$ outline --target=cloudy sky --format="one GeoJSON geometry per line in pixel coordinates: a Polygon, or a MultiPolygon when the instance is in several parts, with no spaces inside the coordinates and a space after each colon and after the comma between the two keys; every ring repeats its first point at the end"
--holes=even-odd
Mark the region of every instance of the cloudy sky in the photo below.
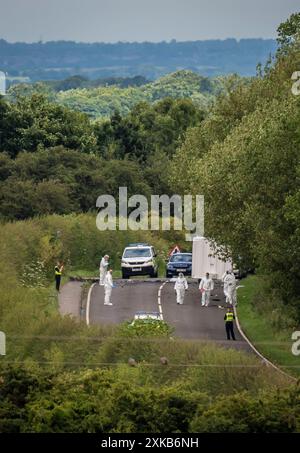
{"type": "Polygon", "coordinates": [[[203,39],[224,39],[230,37],[240,38],[259,37],[269,38],[276,37],[276,30],[279,24],[287,18],[291,13],[300,11],[300,0],[0,0],[0,37],[12,42],[19,41],[31,42],[41,40],[45,41],[54,40],[71,40],[89,42],[101,41],[106,42],[129,41],[158,41],[175,39],[181,41],[203,39]]]}

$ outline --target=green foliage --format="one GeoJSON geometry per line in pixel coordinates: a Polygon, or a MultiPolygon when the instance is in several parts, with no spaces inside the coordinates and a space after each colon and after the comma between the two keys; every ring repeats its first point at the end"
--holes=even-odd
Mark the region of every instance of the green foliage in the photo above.
{"type": "Polygon", "coordinates": [[[99,149],[104,156],[109,157],[112,155],[118,158],[123,158],[127,156],[132,159],[144,162],[151,162],[151,159],[159,154],[167,158],[173,155],[176,148],[182,139],[188,127],[196,126],[204,117],[203,111],[199,110],[190,100],[184,99],[174,100],[170,98],[165,98],[153,106],[146,103],[141,103],[136,105],[129,114],[123,117],[116,111],[109,120],[95,125],[95,132],[97,136],[99,149]]]}
{"type": "Polygon", "coordinates": [[[38,215],[45,215],[54,213],[63,214],[74,212],[84,212],[96,209],[96,201],[99,195],[106,194],[113,194],[118,200],[119,186],[128,186],[128,196],[138,193],[150,197],[150,188],[145,180],[142,169],[136,162],[125,160],[121,162],[114,159],[106,161],[96,155],[87,155],[77,151],[67,150],[62,147],[57,147],[48,150],[44,150],[33,153],[19,153],[15,160],[4,154],[0,154],[0,218],[7,220],[24,219],[38,215]]]}
{"type": "Polygon", "coordinates": [[[53,101],[72,110],[82,112],[94,119],[101,117],[110,117],[115,111],[119,111],[123,116],[128,114],[133,109],[135,105],[144,102],[153,103],[166,97],[176,99],[189,98],[197,106],[202,109],[206,109],[215,98],[215,95],[221,91],[223,83],[221,78],[210,79],[188,70],[181,70],[163,77],[153,82],[147,83],[138,83],[139,78],[134,84],[134,78],[132,78],[133,83],[129,83],[131,79],[115,80],[114,84],[109,80],[105,83],[97,83],[97,81],[87,83],[86,79],[78,76],[71,77],[62,82],[56,82],[56,84],[49,84],[49,82],[44,82],[32,85],[23,84],[14,86],[9,89],[9,95],[12,100],[20,95],[32,95],[35,91],[35,86],[37,92],[47,95],[53,101]]]}
{"type": "Polygon", "coordinates": [[[205,198],[205,235],[220,244],[225,244],[231,250],[234,260],[244,268],[255,268],[267,275],[273,288],[278,294],[277,298],[284,303],[298,307],[299,320],[299,295],[300,289],[298,224],[299,160],[300,137],[299,132],[300,108],[299,98],[291,93],[291,75],[300,56],[299,48],[293,45],[286,55],[279,54],[275,64],[268,68],[264,76],[247,83],[232,79],[229,88],[217,101],[207,118],[198,126],[188,132],[185,141],[174,156],[170,176],[171,187],[182,193],[192,193],[203,194],[205,198]]]}
{"type": "Polygon", "coordinates": [[[14,157],[22,150],[30,151],[62,145],[71,149],[78,149],[84,152],[94,152],[96,143],[92,128],[87,117],[83,114],[66,108],[50,101],[42,94],[33,93],[31,97],[18,97],[15,103],[9,103],[2,101],[0,121],[1,130],[0,141],[0,149],[7,152],[14,157]]]}
{"type": "MultiPolygon", "coordinates": [[[[161,194],[171,192],[166,176],[170,158],[174,153],[176,148],[182,141],[188,128],[195,126],[203,120],[205,113],[189,100],[166,98],[152,106],[146,103],[138,103],[128,115],[122,117],[116,110],[109,120],[91,124],[87,116],[67,109],[49,101],[43,94],[31,94],[30,97],[18,97],[15,104],[0,100],[0,150],[5,152],[0,153],[0,218],[5,220],[24,219],[38,215],[56,214],[66,214],[72,212],[86,212],[94,209],[98,196],[105,193],[113,194],[118,200],[118,190],[120,186],[127,186],[129,197],[133,194],[142,194],[149,198],[151,193],[161,194]]],[[[178,74],[175,78],[178,87],[185,76],[178,74]]]]}
{"type": "Polygon", "coordinates": [[[278,36],[277,41],[279,45],[279,52],[288,52],[291,45],[295,44],[299,41],[300,35],[300,13],[293,13],[286,22],[282,23],[278,28],[277,33],[278,31],[278,36]]]}
{"type": "Polygon", "coordinates": [[[24,265],[23,272],[20,278],[20,282],[25,286],[36,287],[43,287],[45,284],[46,278],[47,278],[45,270],[45,265],[44,261],[38,261],[30,264],[26,264],[24,265]]]}
{"type": "MultiPolygon", "coordinates": [[[[0,100],[0,148],[8,153],[0,155],[0,194],[2,219],[21,219],[54,212],[62,214],[0,225],[0,257],[3,267],[0,277],[1,296],[0,309],[1,329],[7,334],[7,356],[1,359],[0,378],[0,432],[300,432],[299,387],[285,388],[290,380],[265,366],[255,357],[242,352],[170,337],[170,328],[164,323],[138,321],[117,328],[101,326],[88,327],[72,318],[59,316],[53,288],[53,265],[58,258],[64,260],[66,274],[74,268],[92,271],[96,269],[101,256],[109,251],[113,268],[118,268],[120,255],[127,242],[148,241],[156,247],[161,257],[168,251],[170,242],[182,243],[182,233],[164,233],[97,231],[94,214],[64,215],[72,211],[89,211],[100,193],[116,194],[119,186],[126,185],[131,193],[150,194],[153,189],[183,193],[200,193],[205,195],[206,235],[229,247],[236,261],[258,269],[269,277],[265,280],[272,288],[272,295],[267,299],[262,292],[256,301],[260,313],[271,310],[270,321],[274,327],[285,322],[288,329],[292,326],[279,307],[287,305],[292,317],[299,318],[300,244],[299,130],[300,116],[299,99],[291,94],[291,75],[300,59],[297,43],[297,15],[278,29],[282,48],[274,65],[268,64],[260,78],[244,81],[235,76],[216,81],[208,81],[189,72],[180,72],[139,88],[102,87],[74,89],[53,95],[49,87],[39,86],[40,94],[17,98],[15,104],[0,100]],[[77,110],[85,109],[92,117],[104,111],[112,118],[92,125],[87,116],[50,102],[57,99],[77,110]],[[208,115],[204,112],[217,90],[222,93],[208,115]],[[127,366],[130,356],[136,360],[135,367],[127,366]],[[172,166],[169,181],[167,170],[171,158],[172,166]],[[160,361],[161,357],[167,357],[167,365],[160,361]]],[[[70,84],[84,86],[85,80],[70,80],[70,84]]]]}
{"type": "MultiPolygon", "coordinates": [[[[2,225],[0,231],[2,240],[0,246],[0,259],[4,264],[0,279],[1,292],[0,309],[1,329],[7,334],[7,356],[1,358],[0,377],[0,432],[188,432],[194,416],[196,426],[199,411],[209,410],[213,401],[218,395],[235,393],[246,390],[255,400],[258,388],[286,387],[288,380],[262,365],[255,357],[233,350],[225,350],[216,346],[170,338],[170,329],[165,323],[144,323],[141,329],[126,324],[118,328],[99,326],[89,327],[69,317],[60,317],[57,313],[57,307],[53,292],[49,287],[21,286],[19,279],[32,263],[43,262],[49,276],[53,278],[53,264],[57,258],[64,258],[67,273],[73,265],[95,269],[101,255],[109,250],[114,267],[119,261],[118,255],[126,243],[142,239],[137,232],[99,232],[95,227],[94,215],[53,216],[2,225]],[[136,367],[129,367],[127,363],[131,356],[137,361],[136,367]],[[160,357],[168,358],[168,364],[162,365],[160,357]],[[159,324],[163,329],[155,328],[159,324]]],[[[170,243],[149,234],[146,240],[154,244],[160,253],[167,252],[170,243]]],[[[285,410],[283,403],[279,411],[285,410]]]]}
{"type": "Polygon", "coordinates": [[[299,322],[297,319],[297,307],[290,303],[287,305],[283,303],[282,296],[270,283],[267,278],[262,278],[261,276],[251,275],[246,278],[243,282],[243,288],[238,289],[238,300],[239,304],[238,311],[239,321],[243,330],[247,336],[255,346],[266,358],[297,378],[299,377],[299,358],[291,353],[291,334],[299,329],[299,322]]]}
{"type": "Polygon", "coordinates": [[[196,104],[203,108],[207,106],[214,98],[215,94],[221,87],[220,79],[210,79],[199,75],[191,71],[185,70],[181,70],[174,73],[164,76],[148,85],[144,88],[147,93],[148,91],[152,101],[155,101],[166,97],[170,97],[175,99],[184,98],[189,98],[196,104]]]}
{"type": "Polygon", "coordinates": [[[206,392],[193,391],[184,381],[166,385],[141,384],[144,374],[149,373],[147,367],[129,368],[126,364],[110,369],[82,370],[76,373],[68,371],[61,373],[44,371],[37,367],[17,367],[13,365],[1,370],[1,412],[0,432],[60,432],[125,433],[138,432],[151,433],[222,432],[299,432],[300,413],[299,388],[295,387],[284,390],[263,390],[254,395],[245,391],[232,395],[228,394],[213,398],[206,392]]]}
{"type": "MultiPolygon", "coordinates": [[[[108,193],[118,198],[119,187],[126,185],[129,197],[134,194],[143,194],[149,199],[151,194],[161,194],[170,192],[166,174],[168,172],[169,160],[178,145],[183,139],[188,128],[196,125],[203,120],[205,114],[190,101],[185,99],[174,100],[169,97],[152,106],[146,103],[138,104],[127,116],[123,117],[115,111],[110,120],[92,126],[84,115],[71,112],[47,101],[39,95],[34,95],[30,98],[21,98],[16,104],[0,103],[4,112],[1,117],[4,122],[3,133],[0,138],[3,149],[8,153],[0,153],[0,218],[4,220],[24,219],[38,215],[56,214],[67,214],[73,212],[86,212],[95,209],[96,201],[99,195],[108,193]],[[83,153],[84,149],[77,140],[73,128],[82,140],[85,135],[96,141],[97,153],[83,153]],[[20,121],[24,123],[22,128],[13,123],[16,119],[14,114],[17,108],[20,121]],[[46,147],[60,142],[56,137],[61,137],[65,146],[46,147]],[[32,131],[36,126],[40,129],[33,140],[32,131]],[[81,121],[80,126],[74,122],[73,114],[81,121]],[[65,130],[57,130],[63,121],[65,130]],[[70,128],[65,120],[72,122],[70,128]],[[67,117],[62,119],[61,114],[67,117]],[[22,148],[27,150],[21,153],[22,148]]],[[[93,147],[89,151],[96,151],[93,147]]]]}
{"type": "Polygon", "coordinates": [[[136,241],[146,241],[153,244],[161,255],[166,256],[170,242],[148,232],[136,231],[110,231],[100,232],[96,227],[96,215],[90,215],[51,216],[1,225],[0,259],[4,264],[0,277],[1,296],[0,307],[1,330],[5,332],[8,338],[7,353],[10,359],[23,360],[29,357],[46,363],[54,361],[58,367],[67,362],[75,366],[95,360],[95,354],[105,337],[111,333],[112,327],[103,327],[87,330],[84,324],[80,324],[66,316],[62,320],[57,312],[57,297],[54,287],[54,267],[57,260],[63,260],[65,264],[65,274],[72,273],[72,269],[84,268],[93,272],[98,268],[101,256],[109,251],[112,267],[117,271],[120,267],[120,256],[126,244],[136,241]],[[101,337],[93,342],[90,342],[92,337],[101,337]]]}
{"type": "Polygon", "coordinates": [[[219,397],[206,411],[201,407],[199,413],[191,423],[191,428],[192,432],[243,433],[284,433],[299,432],[300,426],[300,397],[299,387],[283,392],[274,391],[272,392],[267,391],[259,393],[257,397],[253,398],[248,393],[242,393],[235,395],[219,397]]]}
{"type": "Polygon", "coordinates": [[[121,336],[130,337],[148,336],[151,337],[160,336],[164,336],[169,337],[173,330],[166,322],[152,319],[137,319],[132,321],[129,321],[120,326],[120,330],[119,331],[121,336]]]}

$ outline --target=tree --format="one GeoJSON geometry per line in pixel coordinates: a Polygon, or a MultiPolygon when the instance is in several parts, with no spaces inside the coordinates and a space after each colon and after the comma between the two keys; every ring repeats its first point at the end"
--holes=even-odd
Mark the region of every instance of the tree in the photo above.
{"type": "Polygon", "coordinates": [[[260,78],[245,84],[239,83],[226,94],[221,95],[208,117],[198,126],[188,131],[186,138],[173,160],[170,175],[170,185],[181,193],[193,193],[205,195],[205,235],[213,239],[218,243],[227,245],[235,261],[246,267],[254,267],[269,278],[273,291],[277,291],[277,300],[286,304],[295,304],[300,318],[299,305],[299,261],[297,257],[299,226],[298,222],[299,160],[300,137],[299,133],[300,109],[299,98],[291,94],[291,69],[299,59],[300,53],[298,47],[292,46],[287,53],[279,55],[272,68],[260,78]]]}
{"type": "Polygon", "coordinates": [[[76,149],[86,152],[94,152],[96,149],[96,140],[91,126],[88,117],[81,113],[71,111],[66,108],[53,103],[49,102],[45,96],[38,94],[33,94],[30,98],[22,97],[17,99],[16,103],[12,104],[5,104],[0,112],[0,123],[2,123],[4,132],[0,137],[0,149],[7,152],[14,158],[21,150],[32,151],[39,149],[61,145],[71,149],[76,149]]]}
{"type": "Polygon", "coordinates": [[[300,36],[300,13],[296,13],[291,15],[287,21],[283,23],[281,23],[277,30],[278,34],[277,41],[279,45],[279,52],[287,53],[289,49],[294,43],[299,42],[300,36]]]}

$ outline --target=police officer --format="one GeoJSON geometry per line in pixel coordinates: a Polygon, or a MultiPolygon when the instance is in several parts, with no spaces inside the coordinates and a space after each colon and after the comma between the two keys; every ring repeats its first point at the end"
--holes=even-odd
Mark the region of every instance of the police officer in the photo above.
{"type": "Polygon", "coordinates": [[[56,289],[59,293],[60,289],[61,278],[62,272],[64,267],[62,263],[58,262],[57,261],[57,265],[55,267],[55,273],[56,289]]]}
{"type": "Polygon", "coordinates": [[[233,312],[232,308],[228,308],[227,312],[226,312],[224,317],[225,323],[225,327],[227,336],[227,340],[230,340],[230,334],[233,341],[234,339],[235,341],[234,327],[233,329],[234,325],[233,321],[235,320],[235,316],[233,312]]]}

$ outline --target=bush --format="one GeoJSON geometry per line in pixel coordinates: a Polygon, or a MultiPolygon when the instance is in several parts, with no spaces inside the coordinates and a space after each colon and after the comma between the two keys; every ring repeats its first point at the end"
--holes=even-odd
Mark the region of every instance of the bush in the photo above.
{"type": "Polygon", "coordinates": [[[261,392],[257,396],[253,397],[245,392],[239,394],[219,397],[209,408],[203,411],[203,406],[192,422],[190,428],[192,432],[207,432],[230,433],[236,432],[249,433],[278,433],[299,432],[300,426],[300,389],[298,387],[282,392],[261,392]]]}
{"type": "Polygon", "coordinates": [[[119,331],[119,335],[127,337],[140,337],[138,336],[149,337],[164,336],[169,337],[174,330],[174,329],[169,326],[166,322],[158,320],[150,319],[142,320],[144,319],[136,319],[138,320],[129,321],[124,323],[120,326],[119,331]]]}
{"type": "Polygon", "coordinates": [[[293,387],[283,390],[262,390],[253,395],[246,391],[214,397],[207,392],[196,391],[190,388],[189,382],[182,378],[180,382],[157,384],[146,379],[149,368],[143,365],[133,368],[123,365],[105,369],[85,370],[73,372],[46,371],[32,365],[28,366],[11,365],[0,371],[1,420],[0,425],[0,432],[70,432],[127,433],[142,432],[146,433],[229,432],[300,432],[300,394],[299,387],[293,387]]]}

